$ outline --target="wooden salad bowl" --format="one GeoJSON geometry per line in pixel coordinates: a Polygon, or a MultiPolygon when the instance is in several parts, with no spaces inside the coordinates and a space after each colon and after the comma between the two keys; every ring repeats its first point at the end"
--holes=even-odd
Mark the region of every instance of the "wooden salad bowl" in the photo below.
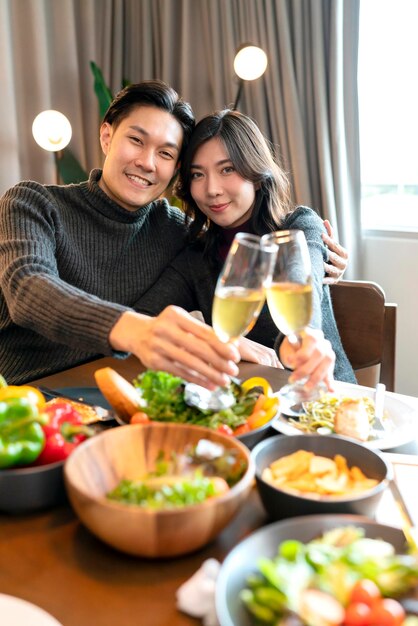
{"type": "Polygon", "coordinates": [[[151,558],[179,556],[196,550],[207,544],[229,523],[246,499],[254,479],[254,465],[247,447],[236,439],[202,427],[168,423],[145,425],[128,425],[105,431],[80,445],[67,460],[64,467],[64,479],[70,502],[81,521],[90,531],[106,543],[119,550],[133,555],[151,558]],[[116,502],[106,498],[106,494],[117,486],[122,479],[138,479],[155,469],[157,457],[163,451],[166,457],[173,452],[182,454],[188,444],[196,444],[202,438],[221,444],[226,448],[236,450],[237,457],[244,462],[244,472],[239,481],[222,495],[210,498],[199,504],[172,509],[157,510],[116,502]]]}

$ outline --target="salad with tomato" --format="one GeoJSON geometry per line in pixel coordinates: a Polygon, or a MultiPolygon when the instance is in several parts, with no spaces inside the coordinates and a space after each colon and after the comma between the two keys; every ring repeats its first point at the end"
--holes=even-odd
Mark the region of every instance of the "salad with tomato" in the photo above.
{"type": "Polygon", "coordinates": [[[418,555],[396,554],[392,544],[380,539],[367,538],[362,528],[349,526],[334,529],[324,533],[322,537],[305,544],[296,540],[286,540],[279,545],[277,555],[274,559],[261,558],[257,564],[258,571],[247,580],[247,587],[241,591],[240,598],[253,619],[254,624],[263,624],[267,626],[326,626],[418,626],[418,617],[408,615],[400,599],[418,586],[418,555]]]}
{"type": "Polygon", "coordinates": [[[161,421],[193,424],[208,427],[229,435],[240,435],[255,429],[259,428],[272,419],[277,412],[278,404],[278,398],[274,395],[268,382],[262,378],[254,377],[240,384],[231,381],[231,388],[236,400],[234,405],[229,408],[215,412],[211,410],[203,410],[187,404],[184,396],[185,380],[163,371],[147,370],[132,382],[138,394],[140,409],[133,414],[130,419],[130,423],[146,423],[150,421],[161,421]]]}

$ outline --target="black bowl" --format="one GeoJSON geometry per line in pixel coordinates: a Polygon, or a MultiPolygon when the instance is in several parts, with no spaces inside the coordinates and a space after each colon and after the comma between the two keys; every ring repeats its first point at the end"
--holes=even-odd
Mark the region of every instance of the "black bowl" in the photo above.
{"type": "Polygon", "coordinates": [[[289,519],[268,525],[253,533],[236,546],[228,555],[222,565],[216,584],[216,611],[221,626],[253,626],[254,622],[246,610],[239,597],[240,592],[246,585],[246,581],[248,576],[257,572],[257,563],[260,557],[273,558],[277,553],[278,546],[283,540],[294,539],[307,542],[321,535],[324,531],[347,525],[364,527],[366,537],[377,539],[382,539],[393,544],[397,552],[404,552],[406,548],[404,536],[401,530],[374,522],[365,517],[345,515],[316,515],[289,519]]]}
{"type": "Polygon", "coordinates": [[[372,450],[348,438],[310,434],[304,435],[285,436],[281,435],[260,442],[252,451],[256,469],[256,482],[259,493],[264,506],[271,519],[275,520],[302,515],[322,514],[333,513],[373,516],[385,489],[393,475],[392,468],[377,451],[372,450]],[[328,496],[320,499],[288,492],[272,485],[261,478],[263,471],[273,462],[281,457],[291,454],[298,450],[306,450],[325,457],[333,458],[337,453],[345,457],[349,467],[355,465],[359,467],[368,478],[376,479],[380,482],[373,488],[363,492],[336,498],[328,496]]]}
{"type": "Polygon", "coordinates": [[[0,511],[12,514],[28,513],[52,507],[66,501],[66,493],[64,483],[63,472],[64,460],[54,463],[41,466],[4,469],[0,470],[0,511]]]}

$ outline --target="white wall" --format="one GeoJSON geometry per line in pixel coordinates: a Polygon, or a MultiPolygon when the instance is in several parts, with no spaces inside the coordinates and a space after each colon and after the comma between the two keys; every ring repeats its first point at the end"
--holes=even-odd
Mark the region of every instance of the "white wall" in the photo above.
{"type": "Polygon", "coordinates": [[[374,281],[380,284],[386,293],[386,300],[397,303],[398,307],[397,318],[396,392],[418,396],[418,233],[399,233],[367,232],[364,242],[365,262],[363,279],[374,281]]]}

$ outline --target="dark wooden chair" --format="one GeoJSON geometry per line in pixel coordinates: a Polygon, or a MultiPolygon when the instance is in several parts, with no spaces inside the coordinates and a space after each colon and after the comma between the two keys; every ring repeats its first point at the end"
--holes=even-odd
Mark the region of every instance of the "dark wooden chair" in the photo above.
{"type": "Polygon", "coordinates": [[[348,358],[355,372],[359,383],[373,386],[374,382],[381,382],[385,384],[388,391],[395,391],[395,370],[396,324],[397,304],[386,303],[384,290],[376,283],[364,281],[342,281],[330,287],[335,316],[342,343],[348,358]],[[376,366],[380,366],[379,373],[376,377],[376,366]]]}

